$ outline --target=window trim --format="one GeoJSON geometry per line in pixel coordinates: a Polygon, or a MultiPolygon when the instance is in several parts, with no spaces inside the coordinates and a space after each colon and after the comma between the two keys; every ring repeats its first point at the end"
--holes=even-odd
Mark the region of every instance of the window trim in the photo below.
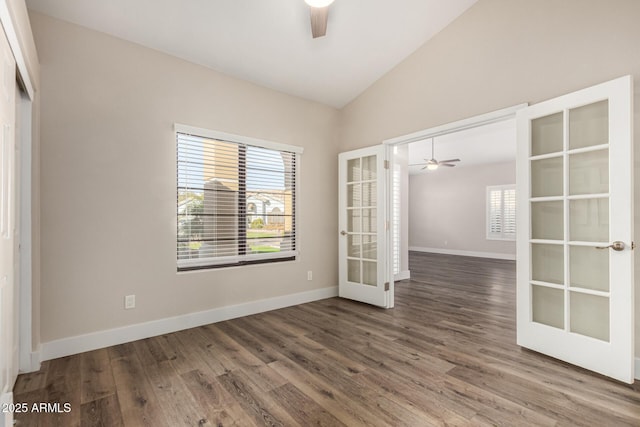
{"type": "MultiPolygon", "coordinates": [[[[507,190],[516,190],[516,184],[508,184],[504,185],[494,185],[486,186],[486,195],[485,199],[486,203],[486,240],[503,241],[516,241],[516,234],[514,231],[513,235],[505,235],[504,228],[504,215],[502,216],[501,227],[501,232],[499,236],[497,233],[491,233],[490,229],[491,227],[491,192],[497,190],[501,191],[501,208],[504,213],[504,192],[507,190]]],[[[517,223],[514,217],[514,224],[517,223]]]]}
{"type": "MultiPolygon", "coordinates": [[[[184,134],[262,148],[278,151],[290,152],[294,154],[296,167],[293,177],[294,183],[294,198],[296,202],[294,208],[294,225],[293,240],[295,244],[295,249],[287,251],[257,254],[247,254],[210,258],[206,258],[207,264],[201,263],[202,259],[178,259],[177,244],[175,259],[178,273],[183,272],[260,264],[296,260],[299,255],[299,199],[299,172],[301,155],[305,149],[302,147],[255,138],[232,134],[213,130],[175,123],[174,128],[175,153],[178,147],[178,134],[184,134]]],[[[175,241],[178,242],[178,229],[176,216],[175,241]]],[[[177,176],[178,166],[178,159],[174,157],[174,164],[177,176]]],[[[178,188],[174,185],[174,191],[178,188]]]]}
{"type": "Polygon", "coordinates": [[[228,133],[176,123],[174,125],[174,134],[181,133],[195,136],[248,145],[274,150],[292,152],[296,154],[302,154],[305,148],[296,146],[272,141],[228,133]]]}

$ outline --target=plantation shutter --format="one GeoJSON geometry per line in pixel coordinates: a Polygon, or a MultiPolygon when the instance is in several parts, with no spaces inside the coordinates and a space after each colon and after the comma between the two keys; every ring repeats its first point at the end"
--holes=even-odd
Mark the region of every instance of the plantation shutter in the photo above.
{"type": "Polygon", "coordinates": [[[279,261],[295,259],[296,253],[295,229],[296,175],[297,156],[302,150],[296,147],[205,130],[176,125],[177,151],[177,258],[178,270],[279,261]]]}
{"type": "Polygon", "coordinates": [[[492,239],[515,240],[516,228],[516,197],[514,184],[504,186],[493,186],[487,187],[487,213],[488,217],[487,232],[487,238],[492,239]]]}

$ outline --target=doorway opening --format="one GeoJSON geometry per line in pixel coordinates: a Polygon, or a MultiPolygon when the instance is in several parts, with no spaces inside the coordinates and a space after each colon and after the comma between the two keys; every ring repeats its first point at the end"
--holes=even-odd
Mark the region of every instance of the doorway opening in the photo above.
{"type": "Polygon", "coordinates": [[[498,201],[492,187],[515,185],[515,162],[516,148],[515,113],[527,104],[519,105],[384,141],[393,147],[392,180],[390,202],[394,280],[410,279],[409,251],[515,260],[515,228],[512,236],[507,233],[498,237],[490,232],[493,218],[494,231],[497,226],[515,227],[515,221],[504,224],[496,222],[505,219],[505,208],[516,204],[509,196],[506,200],[502,191],[498,201]],[[449,163],[442,160],[454,160],[449,163]]]}

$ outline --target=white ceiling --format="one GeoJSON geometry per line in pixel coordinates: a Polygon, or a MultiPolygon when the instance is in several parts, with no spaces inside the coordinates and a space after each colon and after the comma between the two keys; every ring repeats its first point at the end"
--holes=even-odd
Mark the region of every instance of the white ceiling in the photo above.
{"type": "Polygon", "coordinates": [[[31,9],[149,47],[279,91],[340,108],[348,103],[475,3],[478,0],[337,0],[330,6],[327,36],[316,39],[311,38],[309,10],[303,0],[26,0],[27,6],[31,9]]]}
{"type": "MultiPolygon", "coordinates": [[[[459,158],[460,162],[456,163],[456,168],[474,165],[511,161],[515,161],[516,153],[516,133],[515,118],[441,136],[434,139],[434,153],[437,160],[445,160],[459,158]]],[[[426,159],[431,159],[431,139],[415,142],[409,144],[409,152],[408,156],[409,164],[424,164],[426,159]]],[[[451,168],[440,168],[435,171],[422,170],[422,166],[409,166],[409,174],[430,173],[438,173],[442,169],[446,170],[451,168]]]]}

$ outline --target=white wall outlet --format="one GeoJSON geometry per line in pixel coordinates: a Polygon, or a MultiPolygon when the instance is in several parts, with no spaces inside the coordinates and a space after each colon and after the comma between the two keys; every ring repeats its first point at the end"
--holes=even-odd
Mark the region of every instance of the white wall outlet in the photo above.
{"type": "Polygon", "coordinates": [[[135,308],[135,295],[129,295],[125,296],[125,309],[131,309],[135,308]]]}
{"type": "Polygon", "coordinates": [[[307,274],[307,280],[310,281],[313,279],[313,273],[312,271],[308,271],[307,274]]]}

